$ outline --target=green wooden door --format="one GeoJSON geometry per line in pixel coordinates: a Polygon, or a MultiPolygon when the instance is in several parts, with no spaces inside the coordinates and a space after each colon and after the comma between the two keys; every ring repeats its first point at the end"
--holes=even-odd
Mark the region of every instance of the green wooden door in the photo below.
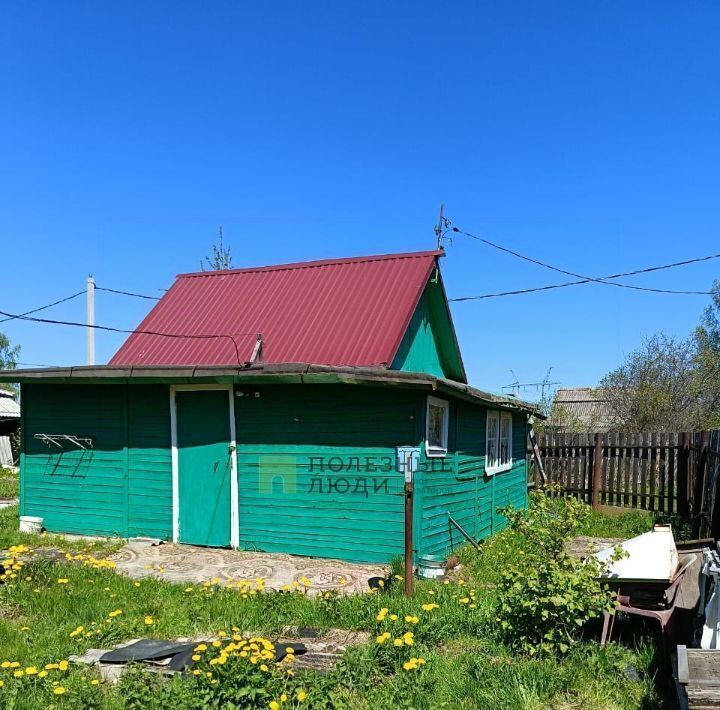
{"type": "Polygon", "coordinates": [[[229,406],[227,390],[199,390],[195,391],[177,391],[176,396],[178,462],[179,513],[179,541],[188,544],[223,547],[231,544],[231,472],[229,406]]]}

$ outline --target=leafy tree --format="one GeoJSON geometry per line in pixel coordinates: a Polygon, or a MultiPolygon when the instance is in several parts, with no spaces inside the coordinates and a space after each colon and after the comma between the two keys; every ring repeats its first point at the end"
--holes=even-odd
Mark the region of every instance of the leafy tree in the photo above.
{"type": "Polygon", "coordinates": [[[212,250],[210,255],[201,259],[201,271],[227,270],[232,268],[232,259],[230,246],[225,247],[223,239],[223,228],[219,227],[219,238],[218,243],[212,245],[212,250]]]}
{"type": "MultiPolygon", "coordinates": [[[[21,348],[20,345],[12,346],[8,337],[2,332],[0,332],[0,369],[16,369],[21,348]]],[[[11,385],[7,385],[0,383],[0,387],[4,389],[13,389],[11,385]]]]}
{"type": "Polygon", "coordinates": [[[697,375],[697,347],[694,339],[679,340],[659,333],[646,340],[640,348],[630,354],[620,366],[602,379],[601,386],[606,389],[610,410],[618,429],[630,432],[657,431],[688,431],[702,427],[706,417],[700,402],[699,383],[697,375]]]}
{"type": "Polygon", "coordinates": [[[701,321],[695,332],[696,364],[699,395],[702,408],[705,413],[705,428],[720,428],[720,281],[716,281],[713,286],[713,293],[711,304],[707,306],[702,316],[701,321]]]}

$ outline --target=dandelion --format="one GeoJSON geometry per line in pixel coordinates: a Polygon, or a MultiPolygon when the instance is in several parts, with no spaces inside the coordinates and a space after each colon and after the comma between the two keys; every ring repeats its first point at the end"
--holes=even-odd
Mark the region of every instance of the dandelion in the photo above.
{"type": "Polygon", "coordinates": [[[390,610],[384,606],[378,613],[376,617],[376,621],[382,622],[385,618],[390,610]]]}
{"type": "Polygon", "coordinates": [[[152,616],[147,615],[147,616],[144,617],[144,623],[149,626],[154,624],[154,620],[152,616]]]}
{"type": "Polygon", "coordinates": [[[307,697],[307,692],[303,690],[299,690],[296,695],[297,699],[299,702],[303,702],[307,697]]]}
{"type": "Polygon", "coordinates": [[[63,672],[68,670],[69,665],[67,660],[61,660],[58,664],[58,669],[63,672]]]}
{"type": "Polygon", "coordinates": [[[67,584],[69,581],[69,579],[67,578],[59,578],[57,581],[58,584],[67,584]]]}
{"type": "Polygon", "coordinates": [[[134,588],[135,587],[139,587],[141,586],[140,582],[137,581],[133,583],[134,588]]]}
{"type": "Polygon", "coordinates": [[[40,672],[39,670],[38,676],[39,678],[43,678],[47,676],[48,675],[48,671],[46,670],[41,670],[40,672]]]}
{"type": "Polygon", "coordinates": [[[201,643],[196,646],[194,650],[200,652],[207,650],[207,645],[203,643],[201,643]]]}
{"type": "Polygon", "coordinates": [[[0,680],[0,686],[1,688],[4,684],[4,681],[2,680],[0,680]]]}
{"type": "Polygon", "coordinates": [[[188,587],[183,591],[186,593],[191,593],[193,591],[193,587],[188,587]]]}
{"type": "Polygon", "coordinates": [[[62,686],[58,686],[53,689],[53,693],[57,695],[61,695],[65,693],[66,689],[62,686]]]}
{"type": "Polygon", "coordinates": [[[439,605],[435,603],[426,603],[428,604],[423,604],[422,607],[423,611],[429,612],[437,608],[439,608],[439,605]]]}
{"type": "Polygon", "coordinates": [[[403,639],[401,638],[396,638],[393,642],[393,643],[395,647],[399,647],[403,646],[403,639]]]}
{"type": "Polygon", "coordinates": [[[459,599],[459,603],[462,604],[467,604],[471,601],[470,600],[468,597],[464,597],[459,599]]]}
{"type": "Polygon", "coordinates": [[[97,686],[101,682],[97,679],[93,679],[92,681],[91,679],[91,685],[97,686]]]}
{"type": "Polygon", "coordinates": [[[413,645],[414,641],[414,634],[411,632],[407,632],[402,636],[402,641],[407,645],[413,645]]]}
{"type": "Polygon", "coordinates": [[[419,618],[417,616],[407,615],[405,617],[405,622],[408,623],[416,624],[419,622],[419,618]]]}
{"type": "Polygon", "coordinates": [[[195,654],[191,656],[191,659],[194,661],[200,661],[202,657],[198,654],[195,654]]]}
{"type": "Polygon", "coordinates": [[[34,675],[38,673],[38,669],[34,666],[30,666],[25,669],[25,674],[28,675],[34,675]]]}
{"type": "Polygon", "coordinates": [[[386,632],[376,637],[376,643],[378,644],[382,644],[390,638],[390,632],[386,632]]]}
{"type": "Polygon", "coordinates": [[[13,674],[15,678],[19,678],[23,676],[24,675],[24,671],[18,669],[13,672],[13,674]]]}
{"type": "Polygon", "coordinates": [[[279,710],[280,706],[279,702],[272,700],[269,704],[269,710],[279,710]]]}
{"type": "Polygon", "coordinates": [[[397,621],[399,617],[395,614],[391,614],[389,618],[390,618],[391,621],[397,621]]]}

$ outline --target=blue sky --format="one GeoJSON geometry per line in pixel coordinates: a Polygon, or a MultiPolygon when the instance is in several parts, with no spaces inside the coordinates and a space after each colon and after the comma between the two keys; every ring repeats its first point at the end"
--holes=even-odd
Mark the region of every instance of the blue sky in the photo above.
{"type": "MultiPolygon", "coordinates": [[[[30,309],[82,289],[88,272],[103,286],[152,293],[170,285],[176,273],[195,270],[223,224],[237,266],[432,248],[439,203],[457,226],[570,270],[596,276],[720,251],[720,5],[710,0],[683,2],[484,2],[170,3],[6,2],[0,8],[0,309],[12,312],[30,309]]],[[[591,385],[654,331],[683,335],[694,326],[706,301],[705,297],[651,295],[596,284],[452,306],[471,382],[495,390],[513,380],[538,381],[552,365],[552,377],[568,386],[591,385]]],[[[450,297],[550,284],[565,278],[457,236],[442,265],[450,297]]],[[[80,329],[12,322],[0,326],[22,349],[22,362],[47,364],[83,364],[86,334],[80,329]]],[[[720,273],[720,260],[627,281],[662,288],[707,290],[720,273]]],[[[134,328],[148,309],[146,301],[99,292],[97,323],[134,328]]],[[[83,320],[85,303],[79,299],[46,312],[49,318],[83,320]]],[[[98,361],[107,361],[123,337],[98,333],[98,361]]]]}

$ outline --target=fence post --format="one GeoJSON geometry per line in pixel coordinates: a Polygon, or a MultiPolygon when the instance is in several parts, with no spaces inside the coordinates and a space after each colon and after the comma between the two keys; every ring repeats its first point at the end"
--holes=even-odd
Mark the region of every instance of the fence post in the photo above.
{"type": "Polygon", "coordinates": [[[598,432],[595,435],[595,443],[593,461],[592,497],[592,505],[594,510],[600,509],[600,495],[602,468],[602,434],[598,432]]]}
{"type": "Polygon", "coordinates": [[[678,452],[677,465],[678,463],[677,472],[678,472],[676,484],[677,488],[677,513],[683,518],[687,519],[689,516],[689,487],[691,473],[690,470],[690,434],[684,431],[681,435],[681,444],[678,452]]]}
{"type": "Polygon", "coordinates": [[[707,530],[707,522],[703,520],[705,511],[705,504],[707,499],[706,484],[706,474],[709,444],[710,435],[710,431],[702,431],[701,436],[701,444],[700,451],[695,463],[693,494],[693,526],[692,524],[693,538],[698,539],[702,530],[707,530]]]}

